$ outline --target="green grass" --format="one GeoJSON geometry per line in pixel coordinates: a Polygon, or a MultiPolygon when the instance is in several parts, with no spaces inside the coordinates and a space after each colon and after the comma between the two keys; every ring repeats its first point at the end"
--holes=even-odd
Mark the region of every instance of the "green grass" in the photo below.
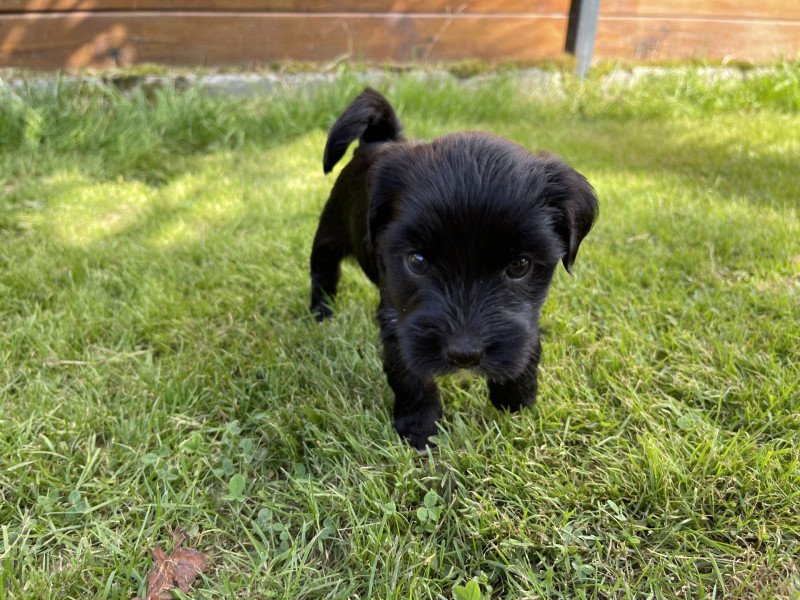
{"type": "Polygon", "coordinates": [[[500,414],[487,403],[483,382],[458,376],[442,381],[445,415],[439,450],[420,458],[396,438],[390,423],[391,396],[381,371],[374,312],[377,293],[355,266],[346,266],[335,318],[319,327],[307,314],[307,258],[316,220],[333,180],[320,167],[326,128],[361,86],[352,76],[314,94],[245,101],[213,99],[194,91],[125,96],[95,90],[0,94],[0,598],[124,598],[143,593],[151,546],[168,543],[170,526],[182,525],[194,535],[189,544],[211,555],[211,566],[193,598],[454,598],[454,589],[475,578],[486,598],[797,598],[800,587],[800,65],[791,63],[750,80],[709,83],[692,74],[646,80],[633,89],[600,89],[599,79],[568,83],[565,100],[530,99],[504,77],[467,90],[399,74],[386,88],[411,136],[425,138],[464,128],[485,128],[566,157],[596,185],[602,216],[580,251],[572,279],[560,269],[546,306],[540,397],[535,407],[517,415],[500,414]]]}

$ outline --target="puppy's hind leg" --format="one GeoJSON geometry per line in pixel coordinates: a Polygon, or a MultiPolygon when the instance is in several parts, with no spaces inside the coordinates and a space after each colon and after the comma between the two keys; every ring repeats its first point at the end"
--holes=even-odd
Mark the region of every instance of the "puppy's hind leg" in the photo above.
{"type": "Polygon", "coordinates": [[[489,399],[496,408],[517,411],[524,407],[533,405],[536,397],[538,385],[538,366],[541,355],[541,342],[538,341],[524,370],[519,376],[512,380],[500,382],[488,381],[489,399]]]}
{"type": "Polygon", "coordinates": [[[330,305],[335,296],[340,275],[340,264],[345,255],[350,252],[346,231],[336,211],[326,207],[322,215],[313,243],[310,261],[311,287],[311,295],[310,310],[314,317],[319,322],[331,316],[333,311],[330,305]]]}

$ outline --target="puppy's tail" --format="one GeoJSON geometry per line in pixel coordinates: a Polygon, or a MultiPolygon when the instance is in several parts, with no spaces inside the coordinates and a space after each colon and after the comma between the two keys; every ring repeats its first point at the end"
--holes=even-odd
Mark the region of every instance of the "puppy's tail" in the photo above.
{"type": "Polygon", "coordinates": [[[358,138],[363,143],[385,142],[402,139],[402,128],[392,106],[381,94],[368,86],[350,105],[334,124],[328,136],[323,158],[324,173],[329,173],[335,165],[342,157],[351,143],[358,138]]]}

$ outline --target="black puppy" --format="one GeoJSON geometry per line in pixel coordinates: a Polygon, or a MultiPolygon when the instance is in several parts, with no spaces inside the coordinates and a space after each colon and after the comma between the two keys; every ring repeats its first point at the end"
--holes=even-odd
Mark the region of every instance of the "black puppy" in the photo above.
{"type": "Polygon", "coordinates": [[[599,210],[595,193],[585,178],[558,158],[545,154],[536,155],[505,139],[481,132],[449,134],[430,143],[406,142],[391,104],[379,93],[367,87],[337,120],[328,137],[323,160],[324,171],[328,174],[356,138],[361,142],[337,179],[322,214],[311,252],[311,310],[319,322],[332,314],[329,302],[336,293],[340,263],[346,255],[355,255],[366,275],[381,289],[378,316],[384,348],[384,371],[395,394],[394,427],[415,448],[424,449],[442,412],[435,376],[467,367],[487,376],[490,400],[496,407],[515,410],[533,403],[537,389],[537,371],[540,358],[539,313],[559,260],[569,272],[582,239],[589,231],[599,210]]]}

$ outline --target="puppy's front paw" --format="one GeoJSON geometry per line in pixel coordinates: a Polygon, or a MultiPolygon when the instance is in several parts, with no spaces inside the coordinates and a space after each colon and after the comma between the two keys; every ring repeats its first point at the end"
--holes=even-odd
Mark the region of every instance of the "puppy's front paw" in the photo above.
{"type": "Polygon", "coordinates": [[[536,398],[538,385],[538,365],[541,347],[539,346],[532,356],[526,369],[514,380],[503,382],[487,381],[490,401],[498,409],[514,412],[534,404],[536,398]]]}
{"type": "Polygon", "coordinates": [[[314,317],[317,322],[321,322],[326,319],[331,317],[333,315],[333,311],[330,307],[323,303],[311,304],[310,311],[314,317]]]}
{"type": "Polygon", "coordinates": [[[489,388],[489,397],[492,404],[498,409],[513,412],[517,412],[525,407],[532,406],[535,402],[535,391],[532,392],[527,389],[509,386],[493,385],[490,381],[489,388]]]}
{"type": "Polygon", "coordinates": [[[438,432],[436,424],[437,418],[434,412],[429,410],[425,410],[395,418],[394,422],[394,426],[398,434],[402,437],[413,447],[420,452],[424,452],[427,446],[433,448],[437,445],[429,440],[430,437],[436,435],[438,432]]]}

